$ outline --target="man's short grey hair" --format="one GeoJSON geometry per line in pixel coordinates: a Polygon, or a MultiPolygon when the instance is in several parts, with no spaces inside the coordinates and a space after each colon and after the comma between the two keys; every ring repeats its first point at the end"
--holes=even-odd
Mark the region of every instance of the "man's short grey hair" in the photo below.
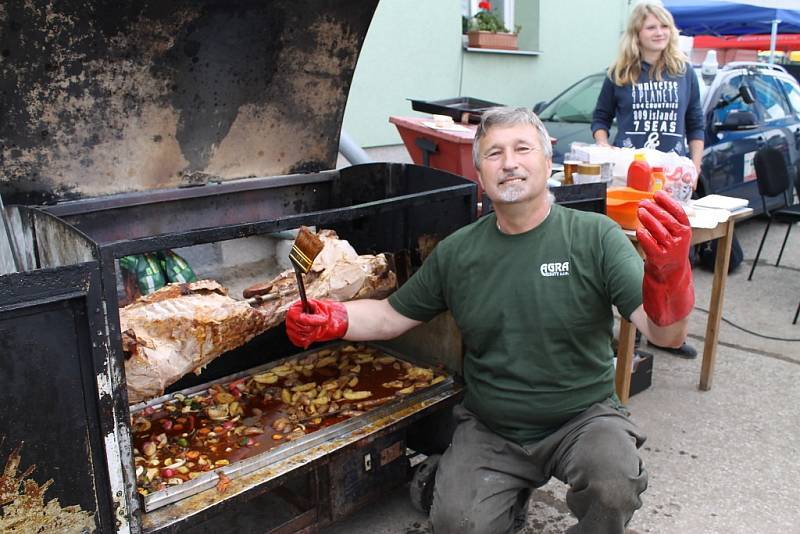
{"type": "Polygon", "coordinates": [[[479,168],[480,160],[479,145],[481,140],[487,133],[490,128],[497,126],[501,127],[519,125],[531,125],[537,130],[541,147],[544,151],[547,159],[552,159],[552,147],[550,137],[546,129],[541,121],[535,113],[527,108],[520,107],[516,108],[510,107],[493,107],[483,112],[481,121],[477,129],[473,144],[472,155],[475,168],[479,168]]]}

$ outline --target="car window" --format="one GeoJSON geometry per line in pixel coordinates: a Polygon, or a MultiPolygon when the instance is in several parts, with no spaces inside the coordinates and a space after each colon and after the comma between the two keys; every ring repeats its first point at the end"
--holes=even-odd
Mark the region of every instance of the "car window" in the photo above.
{"type": "Polygon", "coordinates": [[[756,114],[755,104],[748,104],[739,97],[739,87],[744,84],[750,85],[748,82],[749,78],[743,75],[737,75],[724,82],[721,87],[716,101],[720,107],[713,110],[713,123],[724,123],[726,117],[733,111],[749,111],[756,114]],[[723,102],[730,102],[724,106],[723,102]]]}
{"type": "Polygon", "coordinates": [[[542,120],[569,122],[591,122],[592,115],[605,77],[602,74],[585,78],[560,95],[544,108],[539,115],[542,120]]]}
{"type": "Polygon", "coordinates": [[[758,106],[762,109],[765,120],[774,120],[783,118],[792,113],[774,77],[757,74],[751,78],[751,86],[754,92],[755,99],[758,106]]]}
{"type": "Polygon", "coordinates": [[[785,92],[787,96],[791,106],[796,113],[800,113],[800,88],[796,85],[786,80],[780,80],[780,84],[782,85],[785,92]]]}

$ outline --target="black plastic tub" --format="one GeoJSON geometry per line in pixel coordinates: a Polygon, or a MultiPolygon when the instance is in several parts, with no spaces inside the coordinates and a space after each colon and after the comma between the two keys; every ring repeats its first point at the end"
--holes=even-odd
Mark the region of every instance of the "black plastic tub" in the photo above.
{"type": "Polygon", "coordinates": [[[492,107],[504,105],[501,104],[469,97],[457,97],[447,99],[432,101],[418,100],[410,99],[413,110],[427,113],[443,115],[452,117],[454,121],[459,122],[479,123],[480,121],[482,112],[492,107]]]}

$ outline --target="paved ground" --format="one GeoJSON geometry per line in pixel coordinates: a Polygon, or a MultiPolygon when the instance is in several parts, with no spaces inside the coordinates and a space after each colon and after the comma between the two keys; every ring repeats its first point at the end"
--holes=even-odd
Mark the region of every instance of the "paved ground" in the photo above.
{"type": "MultiPolygon", "coordinates": [[[[630,532],[667,534],[758,533],[800,533],[800,491],[797,484],[800,476],[800,324],[790,324],[800,299],[800,228],[793,229],[780,267],[773,266],[786,228],[783,224],[772,228],[752,282],[746,279],[766,222],[755,219],[738,225],[737,233],[745,253],[745,262],[728,280],[716,369],[711,392],[698,391],[700,360],[687,361],[655,350],[653,387],[632,398],[629,405],[634,418],[650,437],[641,452],[650,475],[650,485],[644,496],[644,505],[630,524],[630,532]]],[[[328,534],[419,534],[431,532],[427,518],[410,507],[405,486],[387,498],[324,531],[328,534]]],[[[561,533],[573,522],[564,501],[565,486],[556,480],[533,493],[524,533],[561,533]]],[[[711,288],[711,273],[695,268],[697,306],[692,315],[691,341],[701,352],[711,288]]],[[[386,161],[403,160],[403,151],[388,149],[376,153],[386,161]]]]}

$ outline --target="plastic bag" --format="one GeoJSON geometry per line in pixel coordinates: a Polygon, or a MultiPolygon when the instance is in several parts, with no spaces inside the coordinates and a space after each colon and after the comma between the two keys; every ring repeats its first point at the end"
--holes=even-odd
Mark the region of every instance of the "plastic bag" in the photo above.
{"type": "Polygon", "coordinates": [[[667,159],[667,164],[662,164],[665,168],[665,181],[662,189],[669,194],[675,200],[685,205],[690,200],[698,178],[697,171],[693,163],[689,158],[677,155],[673,153],[669,153],[672,157],[667,159]]]}
{"type": "Polygon", "coordinates": [[[634,158],[635,153],[644,153],[647,162],[651,167],[660,167],[664,168],[665,180],[663,189],[671,195],[677,201],[685,204],[690,199],[698,178],[698,172],[690,158],[671,152],[662,152],[652,149],[639,149],[592,145],[576,142],[571,144],[570,153],[582,161],[601,164],[609,162],[613,165],[612,175],[613,179],[610,185],[615,186],[622,186],[627,185],[627,171],[634,158]]]}
{"type": "MultiPolygon", "coordinates": [[[[647,160],[651,167],[658,166],[664,169],[665,180],[663,188],[671,197],[682,204],[686,204],[690,199],[698,178],[698,172],[690,158],[671,152],[661,152],[651,149],[642,149],[638,152],[644,152],[647,160]]],[[[634,152],[638,150],[625,149],[634,152]]]]}

